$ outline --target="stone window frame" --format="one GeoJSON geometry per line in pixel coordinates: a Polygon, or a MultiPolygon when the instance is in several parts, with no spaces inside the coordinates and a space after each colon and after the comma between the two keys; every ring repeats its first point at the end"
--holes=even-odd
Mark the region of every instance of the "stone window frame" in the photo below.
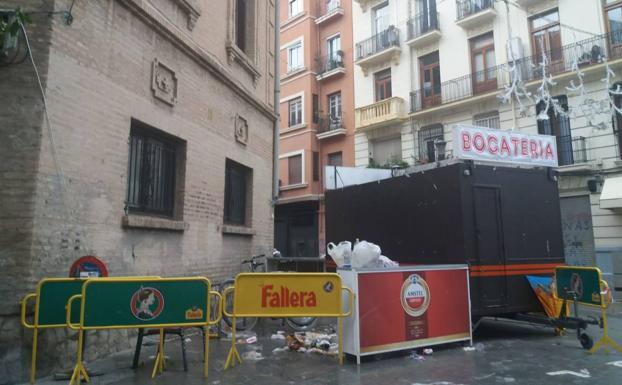
{"type": "Polygon", "coordinates": [[[237,0],[228,0],[228,22],[226,46],[228,60],[229,64],[236,62],[252,76],[255,87],[261,74],[258,68],[259,46],[258,16],[259,10],[258,3],[265,0],[247,0],[252,3],[251,7],[252,15],[248,16],[252,22],[250,27],[246,30],[251,32],[251,37],[247,44],[250,43],[250,48],[245,52],[237,46],[237,42],[236,33],[237,33],[236,22],[237,0]]]}
{"type": "Polygon", "coordinates": [[[252,228],[252,210],[253,188],[253,169],[241,163],[226,157],[225,164],[225,174],[223,210],[223,226],[246,228],[252,228]],[[234,194],[230,190],[231,185],[230,180],[235,173],[244,177],[244,189],[243,193],[244,197],[243,219],[241,222],[237,221],[234,214],[235,208],[230,199],[234,194]]]}

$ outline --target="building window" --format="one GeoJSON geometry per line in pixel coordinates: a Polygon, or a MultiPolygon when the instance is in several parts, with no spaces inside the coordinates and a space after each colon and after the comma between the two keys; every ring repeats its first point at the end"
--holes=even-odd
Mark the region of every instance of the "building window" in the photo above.
{"type": "Polygon", "coordinates": [[[252,192],[251,193],[252,179],[252,169],[226,158],[225,183],[224,224],[241,225],[249,225],[250,222],[249,217],[252,192]]]}
{"type": "MultiPolygon", "coordinates": [[[[617,140],[618,150],[618,155],[622,160],[622,115],[616,111],[615,116],[613,123],[614,134],[617,140]]],[[[614,102],[617,108],[622,108],[622,96],[616,95],[614,98],[614,102]]],[[[617,89],[618,87],[622,87],[622,83],[617,83],[613,85],[613,89],[617,89]]]]}
{"type": "Polygon", "coordinates": [[[313,153],[313,181],[319,181],[319,177],[320,161],[319,152],[315,151],[313,153]]]}
{"type": "Polygon", "coordinates": [[[341,62],[342,59],[341,56],[340,35],[337,35],[327,39],[327,54],[329,62],[341,62]]]}
{"type": "Polygon", "coordinates": [[[176,184],[179,178],[177,174],[183,160],[183,142],[145,124],[132,120],[130,134],[126,207],[128,212],[135,213],[153,214],[173,218],[176,195],[176,184]]]}
{"type": "MultiPolygon", "coordinates": [[[[537,119],[538,132],[539,134],[555,136],[557,143],[558,163],[560,166],[574,164],[573,141],[571,134],[570,120],[567,114],[556,113],[553,105],[549,106],[548,110],[544,111],[545,106],[545,102],[540,102],[536,107],[536,116],[540,115],[543,111],[548,116],[547,120],[537,119]]],[[[568,112],[567,96],[557,96],[555,98],[558,102],[562,110],[568,112]]]]}
{"type": "Polygon", "coordinates": [[[418,134],[419,150],[419,160],[422,162],[432,162],[436,160],[435,147],[435,141],[444,139],[443,128],[441,124],[437,124],[425,127],[420,129],[418,134]]]}
{"type": "Polygon", "coordinates": [[[470,41],[472,74],[473,90],[474,94],[495,90],[497,87],[497,79],[494,43],[492,32],[469,40],[470,41]]]}
{"type": "Polygon", "coordinates": [[[437,105],[441,103],[441,83],[440,74],[439,53],[437,51],[419,58],[420,78],[420,82],[422,90],[422,106],[425,108],[437,105]]]}
{"type": "Polygon", "coordinates": [[[299,41],[288,47],[288,72],[292,72],[298,70],[304,66],[303,53],[302,45],[302,41],[299,41]]]}
{"type": "Polygon", "coordinates": [[[605,9],[607,28],[609,35],[610,56],[609,59],[620,57],[622,53],[622,1],[618,0],[605,0],[605,9]]]}
{"type": "Polygon", "coordinates": [[[401,138],[399,137],[386,139],[376,140],[371,143],[372,152],[371,153],[371,160],[370,164],[376,166],[387,166],[400,161],[402,156],[401,138]]]}
{"type": "Polygon", "coordinates": [[[313,120],[313,124],[318,124],[320,119],[319,118],[319,97],[317,94],[313,94],[312,97],[313,120]]]}
{"type": "Polygon", "coordinates": [[[303,110],[302,97],[298,97],[293,99],[288,102],[289,120],[289,127],[295,126],[301,124],[302,124],[302,112],[303,110]]]}
{"type": "Polygon", "coordinates": [[[374,74],[375,90],[375,98],[376,102],[392,97],[391,82],[391,69],[389,68],[374,74]]]}
{"type": "Polygon", "coordinates": [[[303,11],[303,0],[288,0],[288,14],[289,18],[293,17],[297,15],[303,11]]]}
{"type": "Polygon", "coordinates": [[[373,23],[373,29],[374,27],[373,33],[378,34],[386,30],[389,26],[389,11],[388,2],[386,2],[374,8],[372,13],[373,23]]]}
{"type": "Polygon", "coordinates": [[[534,64],[537,65],[542,61],[542,56],[546,54],[550,64],[550,71],[554,73],[566,70],[563,62],[561,36],[558,10],[556,9],[546,13],[530,18],[530,24],[532,51],[535,55],[534,64]]]}
{"type": "Polygon", "coordinates": [[[481,127],[485,127],[493,129],[500,129],[500,122],[499,115],[498,111],[492,111],[494,112],[489,112],[477,115],[474,116],[473,120],[475,126],[481,127]]]}
{"type": "Polygon", "coordinates": [[[328,154],[328,160],[327,164],[330,166],[342,166],[343,162],[342,161],[342,152],[340,151],[328,154]]]}
{"type": "Polygon", "coordinates": [[[290,185],[303,184],[303,171],[302,154],[298,154],[300,155],[296,155],[288,157],[288,184],[290,185]]]}
{"type": "Polygon", "coordinates": [[[237,47],[249,56],[253,56],[254,48],[255,12],[255,0],[235,0],[235,40],[237,47]]]}
{"type": "Polygon", "coordinates": [[[331,121],[341,121],[342,112],[341,97],[341,92],[337,92],[328,96],[328,106],[329,116],[331,121]]]}

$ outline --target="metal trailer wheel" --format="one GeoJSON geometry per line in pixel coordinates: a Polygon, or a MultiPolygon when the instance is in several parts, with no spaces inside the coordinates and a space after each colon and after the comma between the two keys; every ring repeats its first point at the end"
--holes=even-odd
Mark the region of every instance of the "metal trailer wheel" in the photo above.
{"type": "Polygon", "coordinates": [[[286,323],[295,331],[307,331],[311,329],[315,325],[317,321],[317,317],[293,317],[285,319],[286,323]]]}
{"type": "Polygon", "coordinates": [[[593,341],[591,337],[587,334],[585,333],[581,333],[579,336],[579,340],[581,344],[581,345],[584,349],[589,350],[593,347],[593,341]]]}

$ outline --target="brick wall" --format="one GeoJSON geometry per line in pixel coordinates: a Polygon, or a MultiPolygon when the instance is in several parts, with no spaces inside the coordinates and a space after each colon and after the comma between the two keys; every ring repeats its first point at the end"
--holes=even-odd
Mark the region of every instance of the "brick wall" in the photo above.
{"type": "MultiPolygon", "coordinates": [[[[219,280],[240,270],[239,261],[253,254],[270,252],[273,240],[271,197],[272,157],[272,118],[268,115],[267,78],[265,72],[254,85],[251,77],[238,76],[242,70],[235,61],[230,63],[220,55],[209,56],[223,71],[218,72],[165,34],[159,26],[149,23],[124,1],[76,2],[73,12],[74,22],[68,27],[60,17],[38,17],[28,29],[36,62],[44,78],[56,155],[63,176],[59,179],[48,129],[43,120],[41,99],[31,66],[27,63],[0,69],[0,92],[4,95],[13,89],[15,97],[0,106],[0,264],[0,384],[24,380],[30,364],[30,334],[18,325],[18,300],[43,277],[65,277],[72,261],[83,254],[97,255],[106,262],[112,275],[155,274],[168,276],[201,274],[219,280]],[[186,147],[183,217],[185,231],[122,227],[127,182],[128,140],[131,119],[136,119],[184,140],[186,147]],[[226,157],[253,169],[252,236],[223,233],[223,215],[225,164],[226,157]],[[172,69],[177,77],[177,105],[171,106],[153,97],[151,78],[154,58],[172,69]],[[246,146],[235,141],[234,125],[237,114],[248,121],[249,138],[246,146]],[[239,86],[235,92],[231,82],[239,86]]],[[[41,334],[38,368],[39,377],[60,368],[75,356],[75,336],[65,330],[48,330],[41,334]]],[[[203,13],[193,31],[184,31],[186,38],[194,39],[195,31],[205,31],[206,23],[222,20],[212,25],[210,43],[199,47],[208,56],[217,39],[224,48],[226,32],[226,9],[209,8],[203,3],[203,13]]],[[[125,331],[93,332],[87,360],[133,345],[125,331]]],[[[50,9],[50,1],[18,1],[24,10],[50,9]]],[[[259,53],[265,55],[267,41],[259,41],[259,53]]],[[[55,6],[63,10],[68,5],[59,0],[55,6]]],[[[273,11],[261,1],[264,13],[273,11]]]]}

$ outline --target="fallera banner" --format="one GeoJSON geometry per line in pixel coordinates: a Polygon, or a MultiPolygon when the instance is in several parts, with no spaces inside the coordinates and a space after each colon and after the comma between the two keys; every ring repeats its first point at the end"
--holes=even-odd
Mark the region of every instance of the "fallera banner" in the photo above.
{"type": "Polygon", "coordinates": [[[526,134],[513,131],[504,131],[472,126],[456,125],[453,132],[454,148],[454,157],[461,159],[487,161],[537,166],[558,167],[557,145],[555,136],[526,134]]]}

